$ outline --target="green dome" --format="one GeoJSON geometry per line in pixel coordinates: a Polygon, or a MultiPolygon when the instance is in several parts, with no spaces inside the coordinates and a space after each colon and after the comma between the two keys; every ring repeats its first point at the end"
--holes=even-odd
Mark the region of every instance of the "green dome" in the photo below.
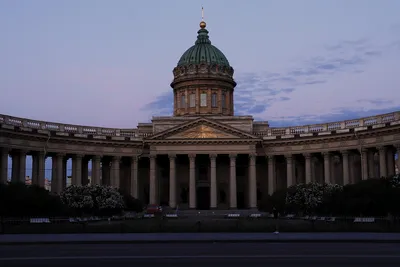
{"type": "Polygon", "coordinates": [[[216,47],[212,45],[208,35],[208,30],[203,28],[198,31],[198,35],[195,44],[186,51],[181,57],[178,63],[178,66],[181,66],[193,64],[198,64],[205,63],[210,65],[215,64],[222,66],[230,67],[229,63],[227,59],[223,53],[216,47]]]}

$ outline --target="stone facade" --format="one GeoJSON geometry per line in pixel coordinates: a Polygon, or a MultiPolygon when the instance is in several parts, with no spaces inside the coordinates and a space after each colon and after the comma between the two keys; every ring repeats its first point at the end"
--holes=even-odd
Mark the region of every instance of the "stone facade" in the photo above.
{"type": "MultiPolygon", "coordinates": [[[[174,70],[174,81],[171,85],[174,93],[174,117],[154,117],[151,123],[139,123],[136,128],[128,129],[105,128],[29,120],[0,114],[0,182],[7,182],[8,158],[12,158],[11,180],[24,182],[26,173],[26,155],[33,155],[32,183],[45,187],[45,159],[52,157],[52,177],[51,190],[60,193],[66,186],[66,161],[72,159],[72,184],[102,184],[117,187],[150,204],[163,204],[184,209],[219,209],[256,208],[263,194],[271,194],[275,191],[297,183],[317,182],[347,184],[371,178],[393,175],[400,164],[399,158],[395,163],[395,153],[400,151],[400,111],[366,118],[320,124],[278,128],[269,126],[268,122],[257,122],[250,116],[233,116],[233,90],[236,84],[233,79],[233,71],[223,54],[209,43],[195,43],[206,47],[197,47],[199,58],[193,58],[193,65],[184,57],[174,70]],[[207,51],[219,52],[222,66],[218,66],[210,57],[207,62],[202,62],[202,54],[210,55],[207,51]],[[190,94],[195,94],[192,106],[183,106],[180,100],[190,103],[190,94]],[[92,180],[88,179],[88,161],[92,162],[92,180]],[[221,104],[222,99],[227,102],[221,104]]],[[[191,54],[191,50],[183,55],[191,54]]]]}

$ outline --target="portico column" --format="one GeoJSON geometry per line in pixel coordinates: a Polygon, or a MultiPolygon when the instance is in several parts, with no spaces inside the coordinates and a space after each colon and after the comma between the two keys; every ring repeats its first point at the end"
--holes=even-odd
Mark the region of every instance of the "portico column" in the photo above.
{"type": "Polygon", "coordinates": [[[100,185],[100,175],[101,169],[100,165],[101,161],[101,157],[98,155],[94,155],[92,159],[92,185],[100,185]]]}
{"type": "Polygon", "coordinates": [[[331,157],[330,156],[330,152],[325,152],[323,153],[324,161],[324,181],[326,184],[331,183],[330,176],[330,161],[331,157]]]}
{"type": "Polygon", "coordinates": [[[360,157],[361,163],[361,172],[362,170],[361,176],[362,180],[367,180],[369,175],[368,174],[368,149],[366,148],[362,148],[360,152],[361,158],[360,157]]]}
{"type": "Polygon", "coordinates": [[[394,150],[391,146],[387,151],[387,175],[390,177],[395,175],[395,168],[394,150]]]}
{"type": "Polygon", "coordinates": [[[370,150],[368,153],[368,174],[369,178],[376,178],[376,171],[375,166],[374,153],[375,155],[374,151],[370,150]]]}
{"type": "Polygon", "coordinates": [[[232,209],[236,209],[237,207],[237,196],[236,177],[236,159],[237,155],[235,154],[231,154],[229,155],[230,159],[230,179],[229,183],[230,201],[230,208],[232,209]]]}
{"type": "Polygon", "coordinates": [[[257,208],[257,189],[256,170],[256,154],[250,154],[249,157],[249,208],[253,209],[257,208]]]}
{"type": "Polygon", "coordinates": [[[343,165],[343,185],[345,185],[349,184],[350,179],[349,178],[349,152],[347,150],[343,150],[342,152],[341,150],[343,165]]]}
{"type": "Polygon", "coordinates": [[[174,154],[170,154],[169,157],[170,168],[169,171],[169,206],[172,208],[176,208],[177,203],[176,202],[176,155],[174,154]]]}
{"type": "Polygon", "coordinates": [[[217,207],[217,187],[216,168],[216,161],[217,155],[215,154],[211,154],[210,156],[209,154],[210,160],[210,169],[211,173],[210,182],[210,208],[212,209],[216,209],[217,207]]]}
{"type": "Polygon", "coordinates": [[[118,189],[119,189],[120,183],[120,163],[121,157],[117,156],[114,156],[112,159],[112,178],[111,182],[112,186],[118,189]]]}
{"type": "Polygon", "coordinates": [[[195,170],[195,164],[196,154],[190,154],[189,157],[189,208],[191,209],[195,209],[196,207],[196,189],[195,170]]]}
{"type": "Polygon", "coordinates": [[[379,161],[380,173],[380,177],[385,177],[387,176],[386,163],[386,147],[382,146],[380,147],[378,147],[379,155],[379,161]]]}
{"type": "Polygon", "coordinates": [[[157,203],[157,199],[156,176],[156,155],[150,155],[150,170],[149,189],[149,200],[150,204],[159,204],[157,203]]]}
{"type": "Polygon", "coordinates": [[[138,161],[138,157],[136,156],[132,157],[131,158],[131,164],[130,179],[131,183],[130,181],[131,188],[130,190],[131,196],[137,199],[138,199],[138,161]]]}
{"type": "Polygon", "coordinates": [[[37,153],[38,168],[37,173],[37,184],[41,187],[45,187],[45,163],[46,157],[44,152],[42,151],[41,151],[37,153]]]}
{"type": "Polygon", "coordinates": [[[9,153],[8,149],[4,148],[1,148],[0,153],[0,168],[1,166],[0,173],[0,183],[4,183],[3,184],[7,183],[8,165],[8,153],[9,153]]]}
{"type": "Polygon", "coordinates": [[[64,172],[63,174],[64,168],[63,164],[64,162],[64,154],[57,154],[55,158],[56,158],[56,180],[55,193],[59,193],[58,194],[62,192],[65,185],[65,183],[63,186],[64,178],[64,172]]]}
{"type": "Polygon", "coordinates": [[[305,173],[306,177],[305,178],[305,182],[306,184],[311,183],[311,176],[312,178],[311,169],[311,154],[309,153],[304,153],[305,161],[305,173]]]}
{"type": "Polygon", "coordinates": [[[291,154],[287,154],[289,155],[285,155],[287,166],[287,187],[289,187],[293,185],[293,159],[291,154]]]}
{"type": "Polygon", "coordinates": [[[82,185],[82,161],[83,155],[78,154],[74,156],[72,160],[73,174],[72,181],[72,185],[76,185],[78,186],[82,185]]]}
{"type": "Polygon", "coordinates": [[[399,144],[395,144],[395,147],[397,151],[397,161],[396,165],[398,169],[398,170],[400,174],[400,142],[399,144]]]}
{"type": "Polygon", "coordinates": [[[26,184],[26,155],[27,151],[23,150],[20,150],[19,153],[19,180],[18,178],[19,182],[26,184]]]}
{"type": "Polygon", "coordinates": [[[38,159],[37,152],[33,152],[31,156],[32,158],[32,175],[31,179],[32,185],[38,185],[38,159]]]}
{"type": "Polygon", "coordinates": [[[274,155],[269,155],[267,156],[268,164],[268,194],[271,195],[273,194],[276,189],[275,168],[275,160],[274,155]]]}

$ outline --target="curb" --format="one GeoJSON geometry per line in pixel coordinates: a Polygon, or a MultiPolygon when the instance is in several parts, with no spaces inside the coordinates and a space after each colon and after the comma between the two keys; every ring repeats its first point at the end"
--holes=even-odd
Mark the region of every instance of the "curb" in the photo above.
{"type": "Polygon", "coordinates": [[[316,239],[312,240],[308,239],[281,239],[277,238],[277,239],[244,240],[149,240],[109,241],[105,240],[93,241],[45,241],[31,242],[27,241],[17,242],[1,242],[0,240],[0,245],[57,245],[80,244],[159,244],[188,243],[252,243],[400,243],[400,240],[364,239],[345,239],[341,240],[323,239],[316,239]]]}

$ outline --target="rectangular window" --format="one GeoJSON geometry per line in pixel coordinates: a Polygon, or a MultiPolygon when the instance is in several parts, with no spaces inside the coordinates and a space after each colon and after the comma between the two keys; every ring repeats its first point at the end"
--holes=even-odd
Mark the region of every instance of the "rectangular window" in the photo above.
{"type": "Polygon", "coordinates": [[[190,107],[195,107],[195,94],[190,94],[190,107]]]}
{"type": "Polygon", "coordinates": [[[202,107],[206,107],[207,105],[207,94],[205,93],[201,93],[200,96],[200,106],[202,107]]]}
{"type": "Polygon", "coordinates": [[[185,108],[186,106],[185,95],[181,95],[180,108],[185,108]]]}
{"type": "Polygon", "coordinates": [[[211,101],[212,107],[217,107],[217,95],[218,94],[214,93],[212,95],[211,101]]]}
{"type": "Polygon", "coordinates": [[[226,108],[226,96],[224,92],[222,95],[221,103],[222,107],[222,108],[226,108]]]}

